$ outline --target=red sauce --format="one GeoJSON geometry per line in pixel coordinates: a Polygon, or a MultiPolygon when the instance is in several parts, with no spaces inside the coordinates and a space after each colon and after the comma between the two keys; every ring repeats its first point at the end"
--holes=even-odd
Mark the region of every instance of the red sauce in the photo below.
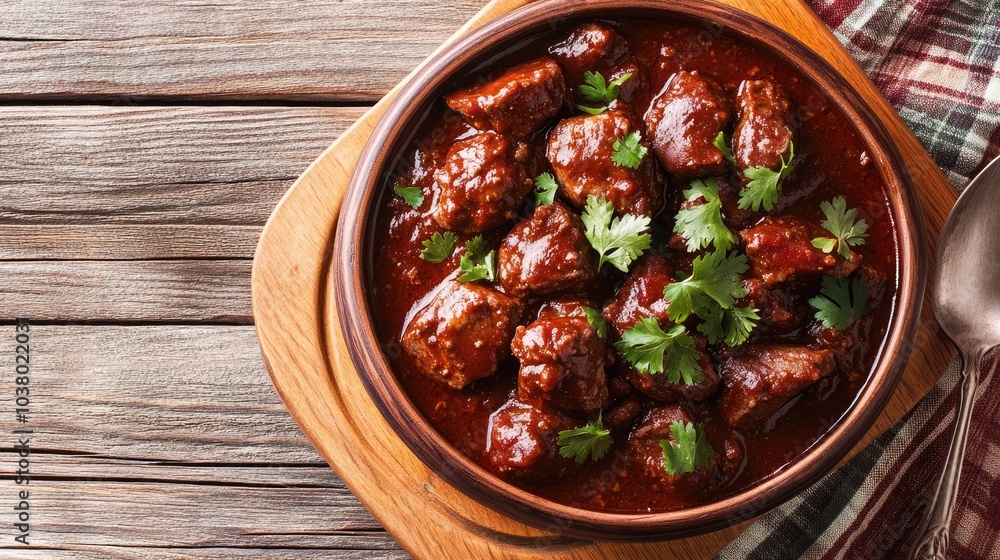
{"type": "MultiPolygon", "coordinates": [[[[893,307],[897,281],[896,242],[888,198],[876,164],[868,160],[863,143],[844,116],[801,75],[768,52],[711,30],[654,22],[607,22],[626,38],[639,64],[648,71],[648,85],[635,91],[632,107],[640,117],[671,74],[683,69],[710,76],[732,93],[745,79],[766,79],[781,84],[797,109],[796,172],[771,215],[795,215],[818,225],[823,219],[819,203],[840,195],[868,222],[870,236],[864,245],[854,248],[866,264],[880,272],[885,280],[872,287],[869,313],[850,327],[862,342],[851,348],[849,358],[867,373],[881,347],[893,307]]],[[[391,192],[395,181],[415,185],[437,197],[432,173],[441,165],[449,145],[475,131],[439,100],[428,113],[416,136],[414,147],[400,157],[397,167],[385,177],[370,256],[370,294],[382,343],[403,386],[427,419],[453,446],[486,469],[497,472],[486,456],[488,417],[516,392],[518,361],[507,357],[495,375],[474,382],[463,390],[453,390],[417,372],[399,341],[409,319],[431,299],[442,282],[456,274],[459,254],[438,265],[420,259],[421,242],[442,229],[430,217],[433,200],[418,213],[391,192]]],[[[625,438],[618,438],[609,454],[595,463],[588,462],[571,476],[542,482],[508,480],[536,494],[565,504],[612,512],[663,512],[719,499],[760,483],[803,455],[847,411],[865,379],[835,373],[794,398],[765,423],[737,434],[746,450],[739,474],[702,492],[686,495],[662,491],[659,481],[629,467],[625,438]]],[[[554,34],[521,45],[460,81],[459,86],[495,76],[511,65],[543,55],[554,34]]],[[[624,276],[606,267],[589,295],[600,305],[612,297],[624,276]]],[[[677,206],[681,181],[666,183],[666,209],[654,219],[669,232],[677,206]]],[[[705,423],[709,432],[726,429],[716,408],[709,404],[690,403],[691,408],[705,423]]],[[[767,340],[806,342],[805,328],[767,340]]],[[[510,226],[485,233],[491,247],[497,247],[510,226]]],[[[533,146],[542,146],[554,121],[533,136],[533,146]]],[[[459,246],[472,237],[460,234],[459,246]]]]}

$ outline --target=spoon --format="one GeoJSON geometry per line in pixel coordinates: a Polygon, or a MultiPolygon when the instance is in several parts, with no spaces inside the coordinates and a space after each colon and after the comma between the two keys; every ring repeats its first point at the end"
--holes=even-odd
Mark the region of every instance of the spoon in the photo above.
{"type": "Polygon", "coordinates": [[[1000,226],[1000,156],[972,180],[952,210],[940,234],[937,255],[938,264],[934,282],[936,290],[933,296],[934,310],[938,323],[959,349],[963,363],[960,381],[961,393],[950,447],[917,539],[910,552],[910,559],[944,559],[949,540],[949,527],[957,495],[973,405],[979,381],[979,369],[982,358],[991,349],[1000,344],[1000,226]]]}

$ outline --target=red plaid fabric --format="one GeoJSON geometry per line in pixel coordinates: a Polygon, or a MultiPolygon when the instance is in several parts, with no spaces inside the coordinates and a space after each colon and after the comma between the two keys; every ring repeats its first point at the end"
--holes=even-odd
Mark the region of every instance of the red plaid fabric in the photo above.
{"type": "MultiPolygon", "coordinates": [[[[811,6],[872,78],[959,190],[1000,152],[1000,0],[809,0],[811,6]]],[[[930,394],[904,419],[848,463],[804,493],[766,515],[717,556],[721,559],[775,560],[792,558],[870,560],[904,558],[914,538],[949,444],[957,399],[958,364],[953,364],[930,394]]],[[[953,522],[948,557],[957,560],[1000,559],[1000,419],[1000,385],[997,352],[984,365],[953,522]]]]}

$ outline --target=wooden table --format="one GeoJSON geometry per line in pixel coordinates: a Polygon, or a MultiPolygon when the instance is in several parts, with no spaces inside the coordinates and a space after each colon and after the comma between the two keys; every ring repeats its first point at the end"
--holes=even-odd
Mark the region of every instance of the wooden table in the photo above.
{"type": "Polygon", "coordinates": [[[406,556],[312,449],[278,400],[263,365],[252,324],[249,289],[251,258],[262,224],[295,177],[354,120],[482,6],[483,0],[282,0],[177,2],[165,0],[4,0],[0,13],[0,356],[3,374],[0,383],[0,558],[402,558],[406,556]],[[26,424],[15,420],[15,317],[30,318],[31,391],[26,424]],[[14,484],[16,429],[30,429],[30,485],[14,484]],[[30,549],[14,541],[17,492],[30,490],[30,549]]]}

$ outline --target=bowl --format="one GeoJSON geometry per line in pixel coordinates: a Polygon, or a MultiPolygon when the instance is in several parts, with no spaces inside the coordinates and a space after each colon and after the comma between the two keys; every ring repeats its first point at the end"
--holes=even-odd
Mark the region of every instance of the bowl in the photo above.
{"type": "Polygon", "coordinates": [[[575,538],[623,541],[641,541],[691,536],[742,522],[784,502],[832,470],[870,428],[894,391],[904,369],[917,329],[925,276],[923,232],[914,189],[903,161],[887,131],[852,87],[815,53],[776,27],[730,7],[699,0],[678,0],[668,4],[638,0],[544,0],[528,5],[488,23],[433,57],[402,89],[372,133],[351,180],[338,223],[334,252],[333,288],[347,347],[367,392],[398,436],[430,470],[471,498],[518,521],[575,538]],[[491,474],[454,448],[427,421],[403,390],[373,329],[373,314],[366,279],[376,206],[383,193],[385,175],[398,151],[411,140],[420,119],[435,98],[446,92],[458,76],[523,40],[581,20],[640,18],[645,17],[709,26],[769,51],[809,79],[848,118],[882,176],[889,196],[897,242],[898,281],[896,299],[885,338],[870,374],[847,411],[828,431],[797,459],[754,486],[714,502],[665,513],[635,514],[600,512],[569,506],[534,495],[491,474]]]}

